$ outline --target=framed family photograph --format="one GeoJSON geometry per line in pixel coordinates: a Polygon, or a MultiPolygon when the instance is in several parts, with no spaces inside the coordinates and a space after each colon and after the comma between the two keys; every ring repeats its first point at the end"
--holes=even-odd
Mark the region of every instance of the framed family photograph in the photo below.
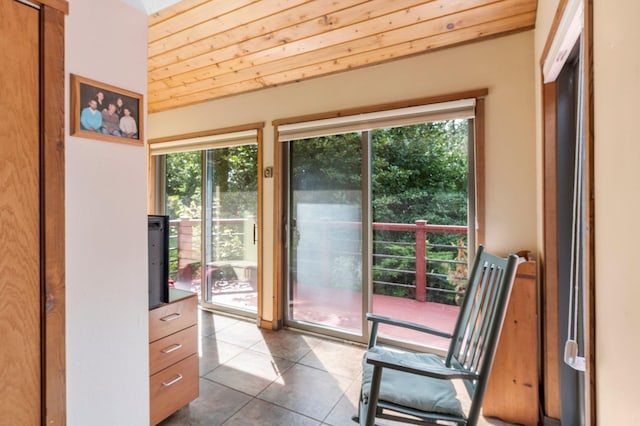
{"type": "Polygon", "coordinates": [[[143,96],[140,94],[71,74],[71,116],[70,129],[71,135],[107,141],[144,146],[143,134],[143,96]]]}

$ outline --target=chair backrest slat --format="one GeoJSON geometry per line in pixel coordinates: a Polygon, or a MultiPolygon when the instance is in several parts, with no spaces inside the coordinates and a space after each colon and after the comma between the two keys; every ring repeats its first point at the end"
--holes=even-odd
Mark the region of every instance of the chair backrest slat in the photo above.
{"type": "Polygon", "coordinates": [[[472,317],[472,324],[469,324],[472,328],[471,332],[474,336],[466,349],[467,354],[462,364],[470,371],[477,371],[476,361],[483,346],[483,339],[486,332],[487,318],[489,313],[487,311],[488,300],[492,297],[493,285],[492,275],[487,272],[487,265],[485,265],[483,276],[484,285],[480,286],[478,293],[475,298],[475,302],[476,308],[472,317]]]}
{"type": "Polygon", "coordinates": [[[509,296],[515,273],[517,257],[512,255],[505,259],[495,256],[484,251],[484,247],[480,246],[476,254],[467,285],[465,294],[454,330],[447,356],[445,361],[447,365],[478,374],[481,378],[476,381],[465,380],[465,385],[469,394],[472,399],[483,396],[488,376],[488,369],[492,363],[509,296]]]}
{"type": "Polygon", "coordinates": [[[463,365],[466,365],[469,371],[477,371],[476,361],[484,345],[484,339],[487,331],[488,321],[490,317],[490,313],[487,307],[495,296],[495,282],[493,279],[492,266],[485,263],[482,268],[482,284],[478,288],[478,293],[475,297],[476,308],[471,318],[474,336],[474,338],[467,349],[468,354],[463,365]]]}

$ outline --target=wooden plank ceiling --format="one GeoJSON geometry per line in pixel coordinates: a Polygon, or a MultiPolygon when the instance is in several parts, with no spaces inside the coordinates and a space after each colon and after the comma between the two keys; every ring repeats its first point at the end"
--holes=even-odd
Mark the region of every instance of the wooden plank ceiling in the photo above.
{"type": "Polygon", "coordinates": [[[283,84],[366,66],[443,48],[534,28],[537,0],[184,0],[149,17],[148,74],[148,112],[158,112],[221,97],[283,84]]]}

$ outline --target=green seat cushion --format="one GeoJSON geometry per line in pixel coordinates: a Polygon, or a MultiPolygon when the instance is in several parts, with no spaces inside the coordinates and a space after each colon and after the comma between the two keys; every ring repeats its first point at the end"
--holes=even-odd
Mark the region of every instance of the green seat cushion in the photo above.
{"type": "MultiPolygon", "coordinates": [[[[399,371],[390,369],[383,369],[379,396],[379,400],[429,412],[465,417],[460,402],[457,397],[455,388],[450,380],[442,380],[399,371]]],[[[443,362],[439,357],[433,354],[402,352],[396,352],[373,346],[369,351],[379,354],[386,361],[394,362],[399,361],[408,361],[443,368],[443,362]]],[[[362,387],[363,395],[368,399],[370,391],[373,371],[373,366],[363,359],[363,376],[362,387]]]]}

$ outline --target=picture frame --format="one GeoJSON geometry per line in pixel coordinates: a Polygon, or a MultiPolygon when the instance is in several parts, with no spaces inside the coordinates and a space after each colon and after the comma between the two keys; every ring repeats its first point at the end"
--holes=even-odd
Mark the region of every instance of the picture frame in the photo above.
{"type": "Polygon", "coordinates": [[[144,146],[144,125],[143,120],[144,110],[143,95],[124,89],[76,75],[71,73],[71,93],[70,134],[74,136],[112,142],[144,146]]]}

